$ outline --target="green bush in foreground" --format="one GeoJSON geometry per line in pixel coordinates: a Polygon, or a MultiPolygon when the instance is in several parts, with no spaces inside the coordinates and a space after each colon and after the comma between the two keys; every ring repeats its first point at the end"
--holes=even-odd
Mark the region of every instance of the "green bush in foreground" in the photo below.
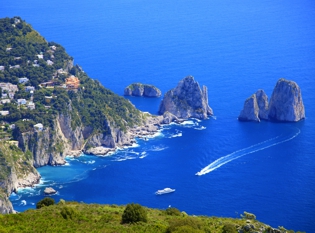
{"type": "Polygon", "coordinates": [[[55,200],[53,198],[47,197],[41,200],[36,204],[36,208],[39,209],[45,206],[55,205],[53,204],[55,204],[55,200]]]}
{"type": "Polygon", "coordinates": [[[147,213],[144,207],[138,204],[130,203],[132,204],[127,204],[122,216],[122,223],[130,223],[143,222],[147,222],[147,213]]]}
{"type": "Polygon", "coordinates": [[[167,215],[178,216],[182,215],[181,214],[181,213],[178,209],[173,207],[170,207],[165,210],[165,211],[167,215]]]}

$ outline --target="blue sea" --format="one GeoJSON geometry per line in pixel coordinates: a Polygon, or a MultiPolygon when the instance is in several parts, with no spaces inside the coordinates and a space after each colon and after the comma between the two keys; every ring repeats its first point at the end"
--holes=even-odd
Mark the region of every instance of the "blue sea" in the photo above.
{"type": "MultiPolygon", "coordinates": [[[[61,199],[95,203],[124,204],[134,202],[150,207],[165,209],[170,205],[190,214],[229,217],[239,217],[243,211],[254,213],[258,219],[274,227],[283,226],[288,229],[315,232],[315,93],[315,2],[311,0],[190,0],[174,1],[127,0],[107,1],[98,0],[86,1],[53,1],[41,0],[17,1],[2,0],[0,7],[0,17],[20,16],[49,41],[54,41],[64,46],[68,52],[90,77],[98,80],[105,86],[121,96],[125,87],[135,81],[155,85],[164,93],[175,86],[184,76],[193,75],[200,84],[208,87],[210,104],[216,117],[201,121],[193,119],[180,125],[174,124],[163,127],[159,133],[147,141],[139,139],[133,147],[120,149],[110,156],[99,157],[83,155],[77,158],[67,158],[67,165],[56,167],[47,166],[38,169],[42,177],[41,183],[34,188],[22,189],[10,197],[16,211],[34,208],[37,202],[44,197],[43,191],[45,187],[52,187],[59,192],[52,197],[57,201],[61,199]],[[297,123],[239,122],[237,118],[246,99],[259,89],[264,89],[269,97],[278,79],[283,78],[296,81],[301,88],[306,112],[306,120],[297,123]],[[177,189],[174,193],[158,196],[153,193],[166,187],[177,189]]],[[[156,114],[162,98],[134,98],[129,100],[140,109],[156,114]]]]}

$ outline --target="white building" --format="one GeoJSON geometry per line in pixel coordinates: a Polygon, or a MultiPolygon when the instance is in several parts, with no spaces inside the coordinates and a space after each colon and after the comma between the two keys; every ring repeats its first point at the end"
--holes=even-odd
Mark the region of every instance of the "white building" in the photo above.
{"type": "Polygon", "coordinates": [[[9,111],[0,111],[0,115],[4,116],[9,115],[9,111]]]}
{"type": "Polygon", "coordinates": [[[18,78],[19,83],[22,84],[23,84],[29,81],[29,79],[25,77],[21,78],[18,78]]]}
{"type": "Polygon", "coordinates": [[[27,108],[31,110],[34,110],[35,109],[35,105],[34,102],[30,101],[27,105],[27,108]]]}
{"type": "Polygon", "coordinates": [[[19,105],[25,105],[26,103],[26,99],[19,99],[17,100],[18,104],[19,105]]]}
{"type": "Polygon", "coordinates": [[[42,131],[43,129],[43,124],[39,123],[35,125],[34,124],[34,129],[38,131],[42,131]]]}

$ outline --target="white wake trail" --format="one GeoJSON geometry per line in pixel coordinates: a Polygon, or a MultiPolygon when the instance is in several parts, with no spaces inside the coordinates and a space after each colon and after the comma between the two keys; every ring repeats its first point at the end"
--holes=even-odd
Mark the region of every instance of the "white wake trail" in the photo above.
{"type": "Polygon", "coordinates": [[[195,174],[199,176],[204,175],[211,172],[220,167],[234,160],[244,156],[248,154],[251,154],[271,147],[291,140],[298,136],[300,134],[300,130],[298,128],[298,131],[293,135],[288,135],[284,137],[278,136],[267,140],[256,144],[246,148],[239,150],[227,155],[220,158],[216,160],[195,174]]]}

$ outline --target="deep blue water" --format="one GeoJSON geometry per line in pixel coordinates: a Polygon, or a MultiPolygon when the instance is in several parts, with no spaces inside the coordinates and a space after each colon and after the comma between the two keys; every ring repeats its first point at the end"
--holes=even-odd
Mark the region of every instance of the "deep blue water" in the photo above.
{"type": "MultiPolygon", "coordinates": [[[[163,93],[177,85],[179,80],[190,74],[201,84],[208,87],[210,105],[217,117],[200,122],[193,120],[184,125],[173,125],[165,127],[158,136],[147,141],[139,140],[137,147],[121,150],[109,157],[82,156],[78,158],[68,158],[68,166],[39,168],[43,178],[42,184],[33,189],[24,189],[11,198],[15,209],[19,211],[34,207],[34,203],[43,198],[43,189],[49,185],[59,191],[53,198],[88,202],[125,204],[133,201],[150,207],[165,208],[171,205],[190,214],[231,217],[236,217],[244,211],[255,213],[258,219],[275,227],[282,225],[289,229],[315,232],[315,159],[315,106],[315,3],[311,0],[259,0],[248,0],[238,1],[226,0],[198,1],[184,0],[180,2],[172,0],[165,2],[159,1],[129,0],[107,1],[96,0],[87,2],[69,1],[13,1],[3,0],[0,6],[0,17],[20,15],[48,40],[62,44],[79,65],[93,78],[100,80],[104,86],[122,96],[124,87],[136,81],[156,85],[163,93]],[[269,122],[253,123],[238,122],[237,117],[246,98],[262,87],[270,97],[277,80],[282,77],[296,81],[301,88],[307,117],[305,121],[294,123],[273,123],[269,122]],[[168,195],[156,196],[153,192],[166,187],[176,188],[176,192],[168,195]],[[201,176],[194,175],[203,169],[206,174],[201,176]],[[211,168],[217,168],[210,173],[211,168]]],[[[161,99],[129,98],[141,110],[156,113],[161,99]]]]}

